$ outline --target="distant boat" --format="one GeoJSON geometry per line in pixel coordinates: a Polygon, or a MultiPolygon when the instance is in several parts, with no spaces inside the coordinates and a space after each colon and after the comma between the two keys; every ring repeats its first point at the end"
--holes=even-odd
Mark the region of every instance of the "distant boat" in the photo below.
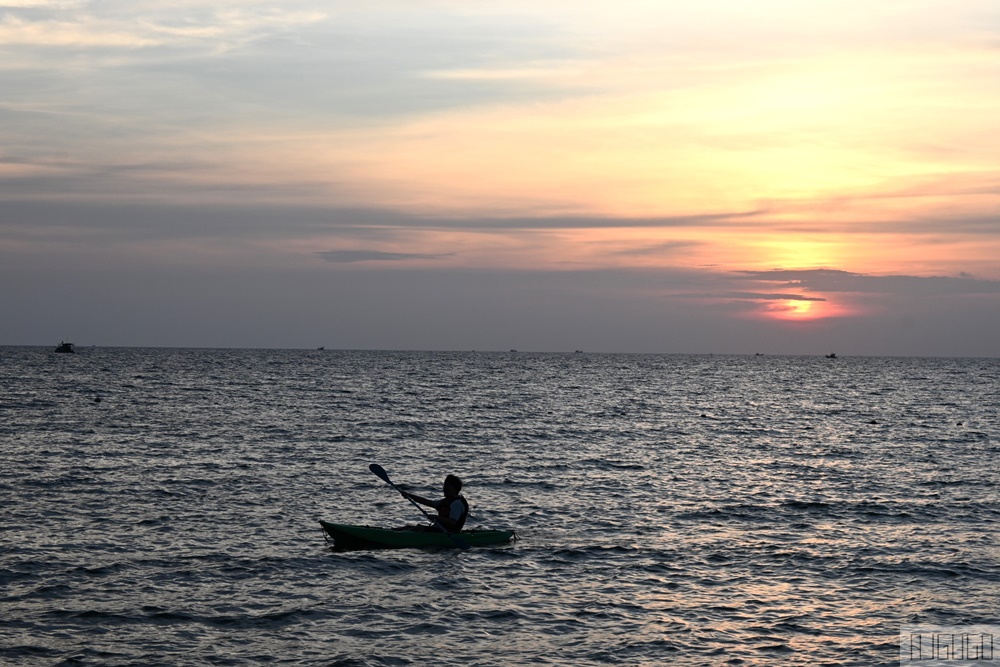
{"type": "Polygon", "coordinates": [[[58,353],[75,353],[74,345],[71,343],[62,342],[56,347],[55,352],[58,353]]]}
{"type": "Polygon", "coordinates": [[[326,349],[325,348],[324,346],[321,346],[317,348],[318,351],[322,351],[326,349]]]}
{"type": "Polygon", "coordinates": [[[837,357],[838,356],[834,353],[829,353],[831,354],[826,355],[826,358],[831,359],[836,359],[837,357]]]}

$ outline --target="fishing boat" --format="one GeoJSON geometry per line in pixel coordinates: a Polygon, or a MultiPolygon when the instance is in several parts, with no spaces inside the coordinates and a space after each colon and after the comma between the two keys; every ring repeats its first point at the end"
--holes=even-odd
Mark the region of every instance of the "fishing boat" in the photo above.
{"type": "Polygon", "coordinates": [[[58,353],[75,353],[74,344],[65,342],[62,342],[56,347],[55,352],[58,353]]]}
{"type": "Polygon", "coordinates": [[[332,540],[337,550],[385,549],[398,548],[444,548],[506,544],[517,537],[513,531],[476,529],[453,534],[432,530],[425,532],[409,530],[396,530],[364,526],[337,524],[320,521],[328,541],[332,540]]]}

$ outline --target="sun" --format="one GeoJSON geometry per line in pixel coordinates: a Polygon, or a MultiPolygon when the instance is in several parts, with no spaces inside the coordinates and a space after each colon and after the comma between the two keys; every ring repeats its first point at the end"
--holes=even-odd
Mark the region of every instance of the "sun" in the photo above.
{"type": "Polygon", "coordinates": [[[814,322],[833,318],[854,317],[864,314],[868,310],[863,306],[843,299],[843,295],[839,295],[833,300],[825,296],[812,295],[808,297],[786,298],[777,299],[761,302],[755,317],[786,322],[814,322]]]}
{"type": "Polygon", "coordinates": [[[807,321],[820,319],[826,316],[822,305],[823,301],[796,299],[787,299],[774,302],[767,306],[767,315],[774,319],[790,321],[807,321]]]}

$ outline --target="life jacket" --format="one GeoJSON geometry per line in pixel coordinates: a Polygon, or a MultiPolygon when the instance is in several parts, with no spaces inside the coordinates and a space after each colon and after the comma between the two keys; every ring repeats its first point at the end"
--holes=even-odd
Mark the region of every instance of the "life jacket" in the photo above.
{"type": "Polygon", "coordinates": [[[446,498],[441,500],[437,505],[438,515],[443,518],[450,519],[447,526],[452,532],[460,532],[464,526],[469,512],[469,504],[463,496],[459,495],[450,500],[446,498]]]}

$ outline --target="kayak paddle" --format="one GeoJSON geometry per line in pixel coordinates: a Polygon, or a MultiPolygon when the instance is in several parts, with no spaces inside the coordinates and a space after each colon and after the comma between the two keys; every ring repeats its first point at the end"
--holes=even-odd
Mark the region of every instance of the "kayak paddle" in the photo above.
{"type": "Polygon", "coordinates": [[[434,525],[446,534],[451,540],[455,546],[464,549],[468,549],[469,545],[460,537],[449,531],[434,517],[430,515],[415,501],[404,493],[389,477],[383,467],[374,463],[369,466],[370,471],[395,489],[408,500],[434,525]]]}

